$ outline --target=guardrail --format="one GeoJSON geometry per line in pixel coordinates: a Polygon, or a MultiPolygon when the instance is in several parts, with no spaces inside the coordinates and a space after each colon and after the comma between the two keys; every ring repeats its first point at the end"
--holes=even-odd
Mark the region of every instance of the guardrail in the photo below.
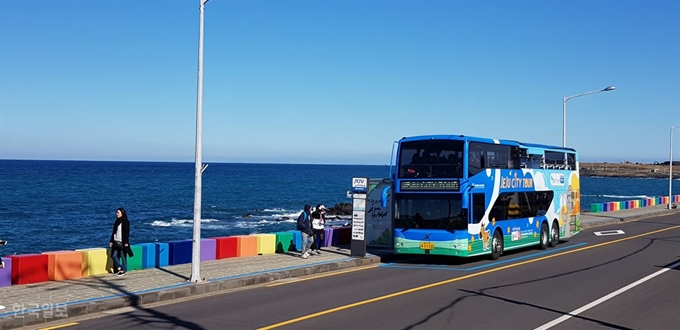
{"type": "Polygon", "coordinates": [[[672,196],[666,196],[660,197],[639,199],[635,200],[621,201],[597,203],[591,203],[590,208],[590,213],[605,212],[616,211],[629,209],[640,208],[648,207],[658,205],[663,205],[671,203],[676,203],[680,202],[680,195],[674,195],[672,196]]]}

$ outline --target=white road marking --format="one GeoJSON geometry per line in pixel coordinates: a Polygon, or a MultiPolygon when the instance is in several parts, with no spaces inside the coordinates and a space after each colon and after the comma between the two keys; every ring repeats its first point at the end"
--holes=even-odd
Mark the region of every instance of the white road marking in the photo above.
{"type": "Polygon", "coordinates": [[[668,267],[658,271],[641,279],[622,288],[611,293],[588,304],[569,313],[558,318],[539,327],[535,328],[535,330],[545,330],[550,328],[569,319],[570,318],[579,314],[608,300],[624,292],[649,280],[669,270],[680,266],[680,262],[676,262],[668,267]]]}
{"type": "Polygon", "coordinates": [[[114,315],[132,312],[138,310],[139,308],[131,306],[127,306],[129,307],[125,307],[114,309],[101,312],[101,313],[106,314],[114,315]]]}
{"type": "Polygon", "coordinates": [[[594,235],[599,236],[619,235],[622,235],[626,233],[622,230],[609,230],[607,231],[602,231],[594,232],[594,235]]]}

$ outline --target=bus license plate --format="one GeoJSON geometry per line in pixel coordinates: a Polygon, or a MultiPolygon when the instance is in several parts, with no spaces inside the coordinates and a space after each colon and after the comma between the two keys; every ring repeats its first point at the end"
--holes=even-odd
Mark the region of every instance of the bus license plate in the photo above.
{"type": "Polygon", "coordinates": [[[421,242],[420,245],[420,249],[425,250],[433,250],[434,248],[434,243],[432,242],[421,242]]]}

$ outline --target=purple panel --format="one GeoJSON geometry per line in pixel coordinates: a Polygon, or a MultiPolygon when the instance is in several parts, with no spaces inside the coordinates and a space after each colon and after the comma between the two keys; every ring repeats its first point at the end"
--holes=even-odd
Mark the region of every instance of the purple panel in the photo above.
{"type": "Polygon", "coordinates": [[[216,258],[216,241],[215,239],[205,238],[206,239],[201,239],[200,254],[200,260],[203,261],[215,260],[216,258]]]}
{"type": "Polygon", "coordinates": [[[10,258],[4,258],[2,259],[5,265],[3,269],[0,269],[0,287],[10,286],[11,284],[11,268],[12,259],[10,258]]]}
{"type": "Polygon", "coordinates": [[[334,230],[331,228],[324,228],[324,247],[328,247],[332,246],[333,238],[333,234],[334,230]]]}

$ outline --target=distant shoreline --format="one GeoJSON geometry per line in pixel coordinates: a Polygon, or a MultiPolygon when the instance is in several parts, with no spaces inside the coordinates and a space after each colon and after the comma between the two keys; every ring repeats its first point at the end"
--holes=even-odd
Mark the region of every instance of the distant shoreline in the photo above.
{"type": "MultiPolygon", "coordinates": [[[[579,163],[580,168],[579,175],[585,177],[618,177],[641,178],[669,178],[669,165],[667,164],[618,163],[579,163]]],[[[673,165],[673,179],[676,179],[680,178],[680,165],[673,165]]]]}

